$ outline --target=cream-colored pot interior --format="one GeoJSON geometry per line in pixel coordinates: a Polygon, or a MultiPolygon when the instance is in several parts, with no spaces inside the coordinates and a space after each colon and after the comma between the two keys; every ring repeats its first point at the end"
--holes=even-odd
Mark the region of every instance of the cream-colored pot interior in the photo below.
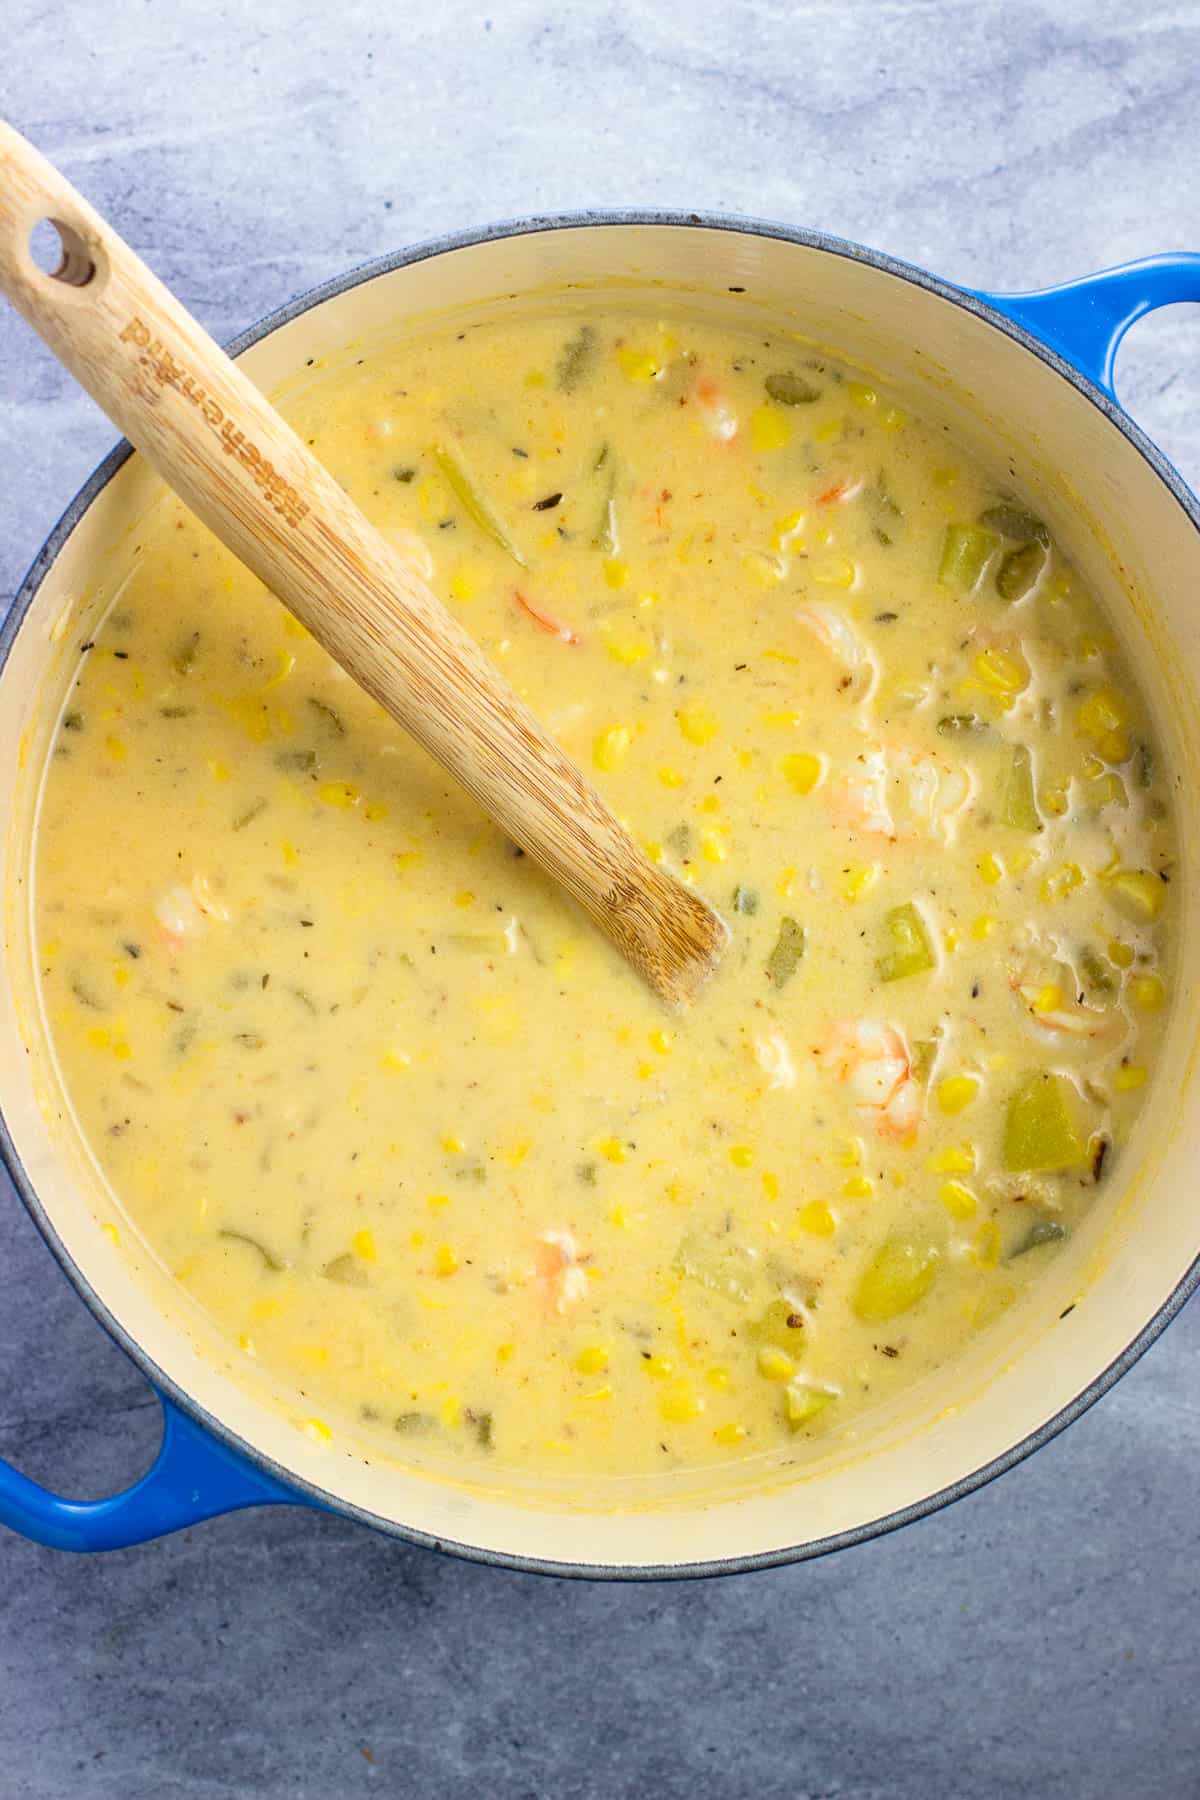
{"type": "Polygon", "coordinates": [[[583,225],[521,233],[447,249],[346,288],[276,328],[244,353],[244,367],[269,393],[285,392],[303,377],[306,358],[371,353],[424,313],[498,306],[579,286],[644,298],[656,311],[682,305],[786,322],[895,384],[917,408],[940,415],[987,456],[1007,456],[1076,560],[1107,599],[1158,712],[1165,753],[1178,773],[1181,919],[1176,1011],[1137,1141],[1120,1165],[1126,1180],[1036,1287],[959,1361],[885,1410],[792,1455],[744,1465],[737,1477],[552,1488],[452,1483],[380,1461],[377,1444],[314,1445],[301,1431],[287,1396],[231,1361],[229,1348],[138,1247],[116,1251],[101,1231],[100,1181],[70,1121],[38,1013],[31,954],[28,868],[40,769],[81,641],[120,586],[154,482],[136,457],[126,463],[84,512],[44,575],[0,678],[0,790],[14,797],[2,848],[8,978],[0,996],[0,1104],[19,1159],[67,1259],[166,1387],[281,1474],[383,1524],[510,1559],[633,1570],[769,1558],[910,1511],[1004,1458],[1093,1387],[1170,1301],[1200,1249],[1200,1091],[1195,1072],[1200,934],[1190,928],[1200,887],[1200,709],[1200,534],[1160,473],[1121,428],[1060,372],[965,305],[871,261],[749,231],[664,223],[583,225]]]}

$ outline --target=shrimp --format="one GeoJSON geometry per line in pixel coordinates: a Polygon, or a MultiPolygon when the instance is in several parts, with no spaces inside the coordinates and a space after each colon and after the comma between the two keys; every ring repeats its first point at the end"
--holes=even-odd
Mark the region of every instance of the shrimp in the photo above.
{"type": "Polygon", "coordinates": [[[795,618],[842,666],[848,678],[843,685],[853,687],[857,698],[867,698],[875,678],[876,666],[868,647],[842,610],[828,603],[815,601],[807,603],[796,611],[795,618]]]}
{"type": "Polygon", "coordinates": [[[907,747],[885,749],[877,746],[858,757],[859,768],[830,785],[830,810],[833,823],[861,834],[882,836],[892,840],[933,837],[944,843],[952,840],[955,818],[967,804],[974,790],[969,771],[907,747]]]}
{"type": "Polygon", "coordinates": [[[231,917],[230,910],[212,894],[205,876],[195,875],[189,885],[176,884],[159,896],[152,909],[166,945],[176,953],[188,938],[196,938],[204,932],[208,921],[228,922],[231,917]]]}
{"type": "Polygon", "coordinates": [[[725,403],[723,392],[711,378],[701,378],[695,383],[694,396],[706,428],[713,437],[722,442],[731,442],[736,436],[739,428],[736,416],[725,403]]]}
{"type": "Polygon", "coordinates": [[[848,1083],[851,1096],[862,1112],[875,1115],[879,1135],[900,1143],[912,1140],[921,1121],[922,1099],[920,1087],[913,1075],[909,1048],[899,1028],[869,1020],[836,1020],[817,1056],[823,1067],[833,1073],[840,1082],[848,1083]]]}
{"type": "Polygon", "coordinates": [[[581,1263],[573,1234],[564,1230],[544,1232],[535,1244],[534,1257],[538,1279],[548,1310],[561,1316],[573,1305],[586,1296],[588,1289],[587,1274],[581,1263]]]}
{"type": "Polygon", "coordinates": [[[1062,987],[1057,981],[1041,985],[1013,973],[1010,977],[1010,986],[1032,1023],[1043,1030],[1061,1036],[1092,1040],[1109,1036],[1121,1022],[1117,1015],[1078,1003],[1062,1004],[1062,987]]]}

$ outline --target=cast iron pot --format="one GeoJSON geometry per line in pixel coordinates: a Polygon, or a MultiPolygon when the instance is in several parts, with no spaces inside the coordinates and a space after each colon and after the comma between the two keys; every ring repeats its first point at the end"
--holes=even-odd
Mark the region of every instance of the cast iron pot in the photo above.
{"type": "Polygon", "coordinates": [[[813,1556],[882,1533],[965,1494],[1030,1453],[1097,1400],[1155,1339],[1200,1280],[1200,1083],[1195,1066],[1200,984],[1200,933],[1193,924],[1200,887],[1200,636],[1200,507],[1181,479],[1118,406],[1111,381],[1115,351],[1129,324],[1156,306],[1200,298],[1200,255],[1158,257],[1039,293],[999,296],[968,292],[880,254],[815,234],[738,218],[632,213],[540,218],[457,236],[378,262],[312,292],[252,329],[233,348],[255,380],[273,394],[297,385],[309,360],[388,345],[425,314],[484,315],[535,299],[567,308],[582,294],[791,326],[891,383],[990,459],[1008,458],[1073,557],[1106,598],[1157,716],[1163,753],[1175,775],[1180,844],[1177,996],[1149,1102],[1116,1171],[1119,1187],[1034,1287],[956,1362],[881,1411],[798,1451],[774,1452],[731,1473],[601,1482],[466,1479],[420,1473],[380,1457],[378,1442],[315,1444],[301,1431],[288,1395],[252,1372],[137,1242],[116,1249],[100,1228],[99,1181],[62,1095],[35,993],[28,871],[41,768],[80,649],[129,568],[135,523],[159,490],[147,468],[122,444],[96,470],[40,552],[0,634],[0,791],[13,797],[0,857],[7,977],[0,991],[0,1149],[18,1192],[78,1293],[160,1393],[165,1420],[161,1450],[150,1472],[128,1491],[101,1501],[68,1501],[0,1463],[0,1521],[45,1544],[83,1551],[129,1545],[240,1507],[281,1503],[325,1507],[420,1544],[514,1567],[616,1578],[728,1572],[813,1556]]]}

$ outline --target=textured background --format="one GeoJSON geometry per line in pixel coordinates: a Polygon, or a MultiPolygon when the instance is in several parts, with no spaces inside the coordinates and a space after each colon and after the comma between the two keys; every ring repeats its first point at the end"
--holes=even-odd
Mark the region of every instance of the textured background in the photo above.
{"type": "MultiPolygon", "coordinates": [[[[1194,1304],[1119,1388],[1035,1460],[953,1509],[896,1536],[815,1565],[717,1582],[604,1589],[459,1565],[302,1512],[247,1513],[135,1552],[73,1560],[0,1535],[0,1792],[6,1800],[212,1800],[228,1796],[576,1797],[713,1795],[796,1800],[1167,1800],[1200,1795],[1199,1311],[1194,1304]]],[[[448,229],[524,212],[588,205],[678,205],[753,212],[846,234],[975,285],[1033,286],[1146,252],[1200,247],[1196,175],[1200,10],[1194,3],[824,0],[814,4],[568,0],[437,0],[423,8],[123,0],[93,6],[6,0],[0,105],[106,213],[220,338],[352,263],[448,229]]],[[[0,1449],[34,1475],[88,1494],[117,1489],[151,1457],[158,1413],[148,1391],[72,1296],[10,1192],[0,1189],[0,1449]]],[[[113,433],[12,315],[0,308],[0,606],[113,433]]],[[[1177,308],[1140,327],[1121,356],[1122,398],[1200,487],[1198,309],[1177,308]]]]}

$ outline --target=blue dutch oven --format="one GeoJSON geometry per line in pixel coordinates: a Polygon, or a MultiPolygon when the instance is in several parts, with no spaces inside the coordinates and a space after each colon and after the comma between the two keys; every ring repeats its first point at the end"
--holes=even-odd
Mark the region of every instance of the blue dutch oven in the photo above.
{"type": "Polygon", "coordinates": [[[628,213],[535,218],[446,239],[369,265],[306,295],[245,334],[231,349],[269,392],[284,391],[311,358],[389,343],[421,316],[547,304],[567,287],[681,308],[793,328],[882,377],[992,459],[1007,458],[1110,607],[1158,716],[1164,750],[1176,772],[1183,906],[1175,1005],[1149,1104],[1123,1163],[1125,1187],[1021,1301],[959,1361],[881,1412],[802,1452],[766,1456],[732,1473],[596,1485],[441,1478],[380,1459],[377,1444],[312,1444],[268,1380],[233,1364],[229,1347],[136,1246],[118,1253],[100,1230],[95,1178],[70,1123],[37,1011],[26,894],[39,771],[83,630],[121,575],[128,527],[157,489],[141,461],[119,445],[85,486],[40,551],[0,634],[0,785],[14,797],[3,850],[7,968],[0,1014],[0,1147],[16,1190],[78,1293],[155,1387],[163,1405],[163,1443],[152,1469],[128,1491],[98,1502],[65,1499],[0,1463],[0,1521],[44,1544],[75,1551],[121,1548],[251,1505],[301,1504],[332,1509],[412,1541],[511,1566],[615,1578],[725,1572],[818,1555],[894,1528],[972,1490],[1043,1444],[1102,1395],[1162,1331],[1200,1279],[1200,1217],[1189,1172],[1200,1165],[1200,1087],[1195,1070],[1200,983],[1200,935],[1191,916],[1200,879],[1200,713],[1200,508],[1177,474],[1122,410],[1113,391],[1114,354],[1130,324],[1156,307],[1200,299],[1200,255],[1158,256],[1033,294],[997,295],[966,290],[854,244],[767,223],[719,216],[628,213]]]}

